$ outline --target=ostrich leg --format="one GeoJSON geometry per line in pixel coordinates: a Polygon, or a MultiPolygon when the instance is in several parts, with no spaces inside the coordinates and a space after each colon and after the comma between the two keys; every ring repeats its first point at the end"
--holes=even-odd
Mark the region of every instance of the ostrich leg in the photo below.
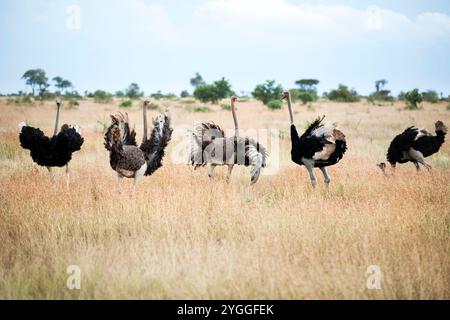
{"type": "Polygon", "coordinates": [[[119,194],[121,194],[120,183],[122,177],[121,176],[118,172],[117,174],[116,185],[116,192],[119,194]]]}
{"type": "Polygon", "coordinates": [[[66,164],[66,184],[67,188],[69,188],[70,182],[70,173],[69,164],[66,164]]]}
{"type": "Polygon", "coordinates": [[[307,169],[310,176],[311,183],[314,190],[316,188],[317,180],[314,171],[314,161],[310,159],[303,159],[303,162],[307,169]]]}
{"type": "Polygon", "coordinates": [[[422,153],[413,149],[410,149],[409,151],[409,155],[415,160],[419,163],[426,167],[429,170],[427,171],[431,171],[432,167],[426,162],[424,157],[422,153]]]}
{"type": "Polygon", "coordinates": [[[418,162],[414,162],[415,167],[418,173],[420,171],[420,167],[418,162]]]}
{"type": "Polygon", "coordinates": [[[139,170],[135,172],[134,183],[132,189],[132,194],[136,193],[135,192],[136,187],[138,183],[139,183],[141,179],[144,175],[147,169],[147,163],[145,163],[139,170]]]}
{"type": "Polygon", "coordinates": [[[48,166],[45,168],[47,168],[49,175],[50,180],[54,183],[55,182],[55,178],[53,172],[52,173],[52,168],[48,166]]]}
{"type": "Polygon", "coordinates": [[[230,179],[234,166],[234,164],[229,164],[228,167],[228,171],[226,179],[227,184],[228,183],[230,179]]]}
{"type": "Polygon", "coordinates": [[[209,164],[208,165],[208,176],[211,178],[213,178],[214,168],[215,170],[216,165],[211,163],[209,164]]]}
{"type": "Polygon", "coordinates": [[[322,172],[324,177],[324,181],[326,185],[327,191],[330,191],[330,184],[331,180],[327,171],[326,167],[321,167],[320,169],[322,172]]]}

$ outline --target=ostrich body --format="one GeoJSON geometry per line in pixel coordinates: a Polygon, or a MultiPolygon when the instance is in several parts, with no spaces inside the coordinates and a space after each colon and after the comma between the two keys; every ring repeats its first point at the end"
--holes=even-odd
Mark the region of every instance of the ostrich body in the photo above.
{"type": "Polygon", "coordinates": [[[324,176],[324,181],[328,190],[331,180],[326,168],[339,162],[343,157],[347,149],[347,145],[345,135],[337,129],[335,124],[327,123],[323,123],[324,116],[316,119],[306,130],[300,137],[294,123],[294,121],[291,103],[291,97],[289,92],[285,92],[283,98],[287,100],[291,124],[291,139],[292,145],[291,154],[291,158],[293,162],[299,165],[303,165],[307,168],[313,188],[315,188],[317,179],[314,172],[314,168],[319,168],[322,172],[324,176]]]}
{"type": "Polygon", "coordinates": [[[149,101],[145,101],[143,109],[144,134],[141,145],[138,147],[135,138],[136,134],[134,130],[130,130],[128,119],[128,115],[124,115],[120,113],[116,115],[111,115],[112,123],[105,135],[105,147],[110,153],[110,164],[113,170],[117,171],[117,179],[116,190],[120,194],[120,180],[123,178],[134,178],[133,193],[137,184],[144,175],[147,176],[151,175],[162,166],[162,160],[165,154],[165,149],[171,139],[173,129],[170,126],[170,117],[166,114],[159,114],[153,121],[154,127],[149,140],[147,136],[147,124],[146,111],[149,101]]]}
{"type": "MultiPolygon", "coordinates": [[[[387,156],[387,160],[391,165],[394,170],[397,163],[404,164],[402,163],[413,162],[417,171],[420,171],[419,163],[429,170],[433,168],[426,162],[425,158],[437,153],[444,142],[448,129],[442,121],[437,121],[435,124],[435,130],[436,136],[434,136],[424,129],[420,129],[412,126],[408,128],[402,133],[396,136],[392,141],[388,149],[387,156]]],[[[386,163],[380,163],[379,166],[385,174],[386,163]]]]}
{"type": "Polygon", "coordinates": [[[48,137],[39,129],[28,126],[26,122],[19,123],[19,138],[22,148],[30,150],[30,154],[34,162],[41,166],[45,166],[48,170],[51,178],[53,181],[52,167],[62,167],[66,166],[67,183],[69,183],[69,163],[72,157],[72,153],[80,150],[84,140],[79,133],[79,127],[77,126],[72,127],[66,124],[62,125],[58,134],[59,123],[59,119],[61,104],[59,98],[56,102],[57,110],[54,132],[52,137],[48,137]]]}
{"type": "Polygon", "coordinates": [[[213,176],[215,167],[225,165],[228,167],[227,182],[229,181],[234,165],[252,166],[251,172],[251,185],[255,184],[258,180],[262,169],[266,166],[267,152],[265,148],[258,142],[248,137],[240,137],[238,123],[235,108],[236,97],[232,97],[231,100],[232,113],[235,127],[235,135],[231,137],[226,137],[224,132],[219,126],[212,122],[202,123],[195,124],[192,134],[192,140],[188,152],[189,164],[193,165],[195,169],[202,166],[208,165],[208,174],[211,179],[213,176]]]}

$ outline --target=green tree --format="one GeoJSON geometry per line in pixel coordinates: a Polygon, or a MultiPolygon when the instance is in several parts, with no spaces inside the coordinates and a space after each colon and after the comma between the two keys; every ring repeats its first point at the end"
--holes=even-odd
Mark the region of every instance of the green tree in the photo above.
{"type": "Polygon", "coordinates": [[[275,82],[275,80],[267,80],[265,83],[257,85],[252,93],[252,96],[258,100],[262,101],[266,106],[270,101],[278,99],[282,99],[281,98],[283,91],[283,87],[275,82]]]}
{"type": "Polygon", "coordinates": [[[438,94],[436,91],[432,90],[428,90],[424,92],[422,92],[423,100],[424,101],[432,103],[437,103],[439,100],[440,99],[438,94]]]}
{"type": "Polygon", "coordinates": [[[197,72],[194,77],[190,79],[190,84],[194,87],[196,88],[202,86],[206,85],[206,84],[201,75],[197,72]]]}
{"type": "Polygon", "coordinates": [[[210,102],[215,104],[219,102],[219,100],[229,97],[234,94],[230,83],[224,77],[220,80],[216,81],[212,84],[208,85],[209,84],[200,85],[202,86],[197,86],[193,93],[194,97],[202,102],[210,102]]]}
{"type": "Polygon", "coordinates": [[[423,96],[420,94],[418,89],[415,89],[410,91],[405,94],[405,99],[407,102],[407,108],[410,109],[419,109],[420,107],[420,103],[424,102],[423,101],[423,96]]]}
{"type": "Polygon", "coordinates": [[[301,89],[305,91],[317,91],[316,85],[317,86],[320,82],[320,81],[316,79],[300,79],[295,82],[300,88],[301,89]]]}
{"type": "Polygon", "coordinates": [[[31,87],[33,96],[35,95],[35,89],[37,88],[39,92],[39,96],[41,96],[42,97],[49,86],[45,71],[42,69],[32,69],[27,71],[26,71],[22,77],[22,79],[26,79],[26,85],[28,85],[31,87]]]}
{"type": "Polygon", "coordinates": [[[388,82],[386,79],[383,79],[375,81],[375,87],[376,91],[373,93],[369,95],[369,101],[393,101],[394,99],[391,95],[391,91],[389,90],[384,90],[384,88],[388,82]]]}
{"type": "Polygon", "coordinates": [[[66,90],[67,92],[68,89],[73,87],[72,83],[68,80],[66,80],[59,76],[55,77],[51,80],[55,83],[55,87],[61,92],[64,90],[66,90]]]}
{"type": "Polygon", "coordinates": [[[140,88],[138,84],[134,83],[133,83],[129,85],[129,86],[125,91],[125,95],[130,99],[137,99],[143,96],[145,94],[139,90],[141,89],[140,88]]]}
{"type": "Polygon", "coordinates": [[[180,94],[181,99],[182,98],[186,98],[191,96],[190,95],[188,91],[187,90],[183,90],[180,94]]]}
{"type": "Polygon", "coordinates": [[[338,89],[332,90],[327,94],[326,93],[326,97],[330,100],[340,102],[358,102],[360,99],[359,94],[353,89],[349,89],[347,85],[339,84],[338,89]]]}

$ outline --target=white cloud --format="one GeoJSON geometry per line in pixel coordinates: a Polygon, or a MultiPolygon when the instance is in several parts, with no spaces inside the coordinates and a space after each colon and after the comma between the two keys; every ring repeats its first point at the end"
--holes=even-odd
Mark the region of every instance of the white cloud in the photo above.
{"type": "Polygon", "coordinates": [[[339,5],[293,4],[285,0],[210,0],[200,6],[197,10],[197,16],[223,23],[230,27],[234,27],[240,30],[250,32],[258,30],[279,30],[295,32],[312,33],[323,36],[330,35],[330,36],[367,33],[368,32],[383,32],[390,36],[392,32],[398,33],[416,33],[424,30],[430,33],[445,33],[450,36],[450,17],[444,14],[436,13],[424,13],[412,20],[404,14],[375,6],[371,6],[364,10],[360,10],[349,6],[339,5]]]}

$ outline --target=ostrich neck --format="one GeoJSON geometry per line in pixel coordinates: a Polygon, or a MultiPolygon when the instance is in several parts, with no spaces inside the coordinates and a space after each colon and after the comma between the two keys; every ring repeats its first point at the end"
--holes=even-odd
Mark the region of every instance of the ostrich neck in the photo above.
{"type": "Polygon", "coordinates": [[[235,105],[234,101],[231,102],[232,112],[235,128],[235,136],[239,137],[239,129],[238,124],[237,117],[235,109],[235,105]]]}
{"type": "Polygon", "coordinates": [[[147,139],[147,108],[146,104],[144,104],[143,109],[143,141],[144,143],[147,139]]]}
{"type": "Polygon", "coordinates": [[[288,108],[290,117],[291,125],[294,125],[294,120],[292,108],[291,104],[291,100],[290,95],[287,100],[288,108]]]}
{"type": "Polygon", "coordinates": [[[57,111],[55,125],[54,132],[54,136],[56,136],[58,131],[59,125],[60,108],[60,107],[58,104],[57,109],[57,111]]]}

